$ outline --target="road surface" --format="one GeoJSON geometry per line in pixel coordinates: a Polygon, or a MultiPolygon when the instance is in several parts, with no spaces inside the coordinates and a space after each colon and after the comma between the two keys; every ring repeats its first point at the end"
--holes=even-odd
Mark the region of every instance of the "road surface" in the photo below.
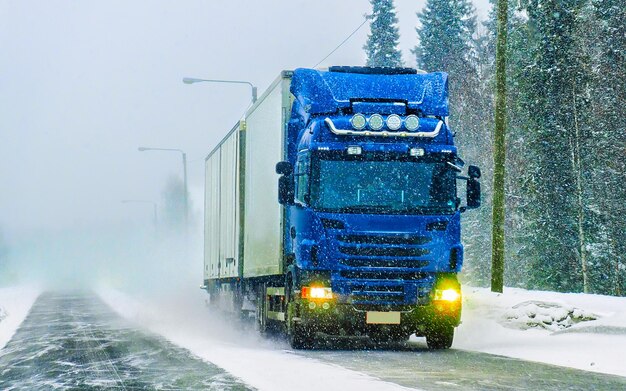
{"type": "MultiPolygon", "coordinates": [[[[36,301],[29,315],[8,345],[0,353],[0,390],[254,390],[254,385],[245,384],[215,365],[202,361],[185,350],[170,343],[163,338],[135,328],[117,315],[96,296],[88,293],[45,293],[36,301]]],[[[582,371],[486,354],[454,350],[428,352],[425,343],[413,342],[406,344],[378,347],[363,339],[322,341],[314,350],[294,352],[300,355],[363,373],[410,389],[433,390],[626,390],[626,378],[582,371]]],[[[302,389],[315,389],[307,374],[302,373],[302,389]]],[[[278,340],[275,349],[285,349],[285,340],[278,340]]]]}
{"type": "Polygon", "coordinates": [[[374,348],[374,350],[346,350],[340,345],[329,351],[320,345],[320,350],[307,352],[307,356],[338,365],[410,388],[417,388],[421,390],[466,390],[479,391],[502,390],[528,391],[545,390],[578,390],[582,391],[601,390],[626,390],[626,378],[525,361],[501,356],[452,349],[441,351],[428,351],[425,343],[412,342],[407,344],[374,348]]]}
{"type": "Polygon", "coordinates": [[[94,295],[78,293],[62,294],[44,294],[36,301],[27,317],[12,339],[0,353],[0,390],[239,390],[253,389],[243,384],[214,365],[206,363],[161,338],[130,327],[94,295]]]}

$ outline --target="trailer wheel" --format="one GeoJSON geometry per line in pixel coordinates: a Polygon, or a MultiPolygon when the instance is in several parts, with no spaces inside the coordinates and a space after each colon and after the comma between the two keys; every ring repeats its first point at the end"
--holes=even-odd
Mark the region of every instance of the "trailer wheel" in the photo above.
{"type": "Polygon", "coordinates": [[[256,300],[256,304],[255,319],[257,328],[259,332],[262,336],[266,336],[268,333],[268,324],[266,314],[266,302],[265,298],[266,286],[265,284],[260,284],[257,288],[256,300]]]}
{"type": "Polygon", "coordinates": [[[438,327],[434,327],[426,333],[426,339],[427,345],[430,350],[436,350],[447,349],[451,347],[453,341],[454,335],[454,327],[449,325],[443,325],[438,327]]]}

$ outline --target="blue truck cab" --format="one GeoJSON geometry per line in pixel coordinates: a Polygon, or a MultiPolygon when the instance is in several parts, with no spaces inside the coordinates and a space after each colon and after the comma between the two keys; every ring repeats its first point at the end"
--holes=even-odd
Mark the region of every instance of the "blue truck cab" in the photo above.
{"type": "Polygon", "coordinates": [[[463,246],[461,242],[461,212],[480,206],[479,168],[469,165],[468,176],[461,176],[463,163],[454,144],[454,134],[448,125],[448,82],[446,73],[421,73],[409,68],[332,67],[327,70],[297,69],[293,72],[290,89],[293,101],[285,135],[286,159],[277,164],[279,201],[283,206],[284,291],[280,292],[282,302],[270,303],[272,313],[281,313],[291,345],[295,348],[310,347],[317,333],[340,335],[366,335],[377,341],[401,341],[413,334],[426,337],[429,349],[450,348],[461,313],[461,291],[457,276],[463,266],[463,246]],[[457,182],[466,181],[467,194],[463,203],[457,192],[457,182]]]}

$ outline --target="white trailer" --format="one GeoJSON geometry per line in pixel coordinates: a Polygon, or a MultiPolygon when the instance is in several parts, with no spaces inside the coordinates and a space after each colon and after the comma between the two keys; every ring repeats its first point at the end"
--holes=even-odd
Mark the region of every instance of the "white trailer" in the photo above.
{"type": "Polygon", "coordinates": [[[284,141],[292,100],[289,88],[292,72],[284,71],[246,113],[243,118],[212,151],[205,160],[205,214],[204,277],[205,287],[210,291],[221,288],[219,283],[232,279],[249,278],[279,275],[283,274],[282,253],[282,207],[277,201],[278,176],[274,173],[276,163],[285,159],[284,141]]]}

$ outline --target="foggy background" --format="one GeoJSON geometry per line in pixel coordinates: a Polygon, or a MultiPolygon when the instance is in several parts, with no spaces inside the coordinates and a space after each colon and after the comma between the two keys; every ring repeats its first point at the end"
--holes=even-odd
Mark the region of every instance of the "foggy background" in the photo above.
{"type": "MultiPolygon", "coordinates": [[[[147,273],[163,277],[184,271],[195,283],[201,282],[204,157],[243,114],[252,99],[248,85],[201,83],[187,86],[180,81],[184,77],[249,81],[258,87],[259,97],[281,70],[314,66],[360,25],[371,10],[369,0],[265,1],[186,1],[182,2],[70,1],[0,1],[0,180],[0,263],[0,282],[34,278],[56,281],[61,286],[104,279],[125,284],[147,273]],[[137,152],[138,146],[180,149],[186,151],[189,182],[191,230],[185,245],[180,224],[167,227],[167,188],[182,177],[181,154],[172,152],[137,152]],[[121,203],[129,199],[151,200],[158,205],[159,227],[154,228],[152,204],[121,203]]],[[[415,66],[414,56],[410,51],[417,43],[416,15],[425,1],[395,0],[405,66],[415,66]]],[[[370,27],[367,22],[352,38],[319,66],[365,64],[363,47],[370,27]]],[[[488,11],[488,0],[475,0],[479,18],[484,19],[488,11]]]]}

